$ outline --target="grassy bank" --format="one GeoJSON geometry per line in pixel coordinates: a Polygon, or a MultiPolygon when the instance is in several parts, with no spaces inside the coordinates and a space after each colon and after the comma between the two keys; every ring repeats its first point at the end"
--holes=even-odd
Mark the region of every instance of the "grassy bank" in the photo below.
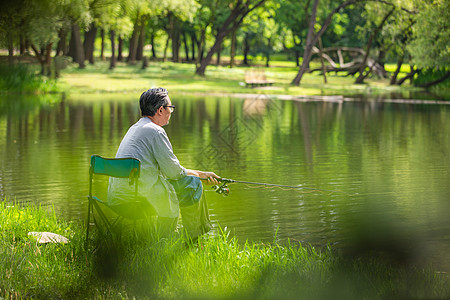
{"type": "Polygon", "coordinates": [[[345,259],[329,249],[318,250],[295,243],[278,244],[242,243],[228,237],[226,231],[219,231],[200,240],[198,244],[190,245],[181,238],[165,239],[153,239],[147,234],[137,231],[130,232],[118,243],[99,242],[95,237],[86,251],[84,247],[85,228],[79,224],[66,222],[58,218],[52,210],[47,208],[10,206],[3,202],[0,206],[0,296],[9,299],[32,298],[66,298],[70,299],[89,298],[124,299],[136,298],[181,299],[339,299],[432,298],[449,298],[449,275],[411,266],[396,266],[378,258],[370,257],[355,259],[345,259]],[[31,231],[48,231],[64,235],[70,239],[69,244],[38,244],[34,238],[26,234],[31,231]]]}
{"type": "Polygon", "coordinates": [[[168,62],[150,62],[148,68],[143,70],[140,65],[128,65],[120,62],[114,70],[108,70],[108,62],[100,61],[94,65],[90,65],[81,70],[74,65],[70,66],[62,72],[62,81],[71,87],[72,93],[139,93],[150,87],[161,86],[165,87],[172,93],[209,94],[227,94],[231,93],[256,94],[312,95],[342,95],[346,96],[357,95],[379,95],[397,93],[397,96],[408,98],[411,93],[422,91],[407,84],[401,87],[397,86],[390,86],[388,79],[368,79],[366,84],[354,84],[355,78],[351,77],[337,76],[341,74],[330,74],[326,77],[329,83],[325,84],[321,75],[317,73],[305,74],[300,87],[290,85],[298,70],[296,66],[279,66],[268,68],[264,68],[267,79],[275,82],[273,86],[262,88],[250,88],[245,86],[245,74],[250,68],[241,66],[233,68],[211,65],[207,69],[205,78],[194,74],[195,68],[193,64],[179,64],[168,62]]]}

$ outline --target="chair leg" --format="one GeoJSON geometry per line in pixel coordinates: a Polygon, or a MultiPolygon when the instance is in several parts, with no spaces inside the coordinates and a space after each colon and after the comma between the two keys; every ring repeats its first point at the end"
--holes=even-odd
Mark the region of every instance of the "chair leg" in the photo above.
{"type": "Polygon", "coordinates": [[[90,199],[88,199],[88,209],[87,224],[86,224],[87,226],[86,233],[85,248],[87,248],[88,244],[89,233],[90,221],[90,215],[92,208],[92,204],[90,199]]]}
{"type": "Polygon", "coordinates": [[[108,229],[112,227],[110,222],[106,216],[101,209],[97,202],[94,201],[93,204],[95,208],[103,223],[106,224],[106,225],[108,229]]]}

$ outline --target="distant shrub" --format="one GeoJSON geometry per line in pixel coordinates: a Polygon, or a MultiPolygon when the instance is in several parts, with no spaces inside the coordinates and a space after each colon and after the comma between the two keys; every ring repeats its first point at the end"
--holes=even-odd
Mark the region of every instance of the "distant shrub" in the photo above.
{"type": "Polygon", "coordinates": [[[35,72],[30,66],[22,64],[16,64],[12,65],[4,64],[0,64],[0,92],[29,93],[42,93],[54,92],[58,91],[57,85],[55,81],[39,75],[35,73],[35,72]]]}
{"type": "MultiPolygon", "coordinates": [[[[450,67],[443,67],[441,68],[430,68],[421,70],[418,75],[414,80],[414,85],[416,86],[420,86],[439,79],[443,77],[446,73],[450,71],[450,67]]],[[[448,79],[438,84],[438,85],[445,86],[449,87],[450,78],[448,78],[448,79]]]]}

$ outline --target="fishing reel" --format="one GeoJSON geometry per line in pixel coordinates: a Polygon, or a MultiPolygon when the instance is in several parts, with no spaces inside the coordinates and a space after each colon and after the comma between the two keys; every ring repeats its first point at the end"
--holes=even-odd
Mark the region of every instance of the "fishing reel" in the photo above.
{"type": "Polygon", "coordinates": [[[225,182],[220,185],[216,185],[212,186],[212,188],[215,192],[224,196],[224,197],[229,195],[230,191],[227,185],[227,182],[225,182]]]}

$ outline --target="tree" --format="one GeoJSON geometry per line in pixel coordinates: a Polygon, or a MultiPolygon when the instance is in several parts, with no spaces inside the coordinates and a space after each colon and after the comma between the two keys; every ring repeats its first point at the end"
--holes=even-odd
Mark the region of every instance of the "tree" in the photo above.
{"type": "Polygon", "coordinates": [[[75,21],[72,25],[71,38],[72,43],[71,44],[71,49],[73,56],[73,61],[79,64],[79,68],[84,68],[85,66],[85,60],[84,51],[81,40],[81,34],[79,26],[75,21]]]}
{"type": "Polygon", "coordinates": [[[150,3],[146,1],[142,0],[134,0],[126,2],[125,8],[126,13],[130,18],[133,23],[133,29],[132,34],[129,41],[129,54],[127,58],[128,63],[134,64],[137,59],[138,50],[138,46],[143,46],[142,42],[142,38],[145,38],[145,26],[150,14],[150,3]],[[141,45],[139,45],[139,41],[141,38],[141,45]]]}
{"type": "MultiPolygon", "coordinates": [[[[90,16],[84,1],[80,0],[73,0],[69,3],[62,0],[55,1],[47,0],[41,1],[27,1],[25,10],[29,10],[29,14],[26,19],[27,26],[24,30],[37,59],[41,62],[42,73],[50,74],[50,55],[54,44],[59,40],[58,33],[67,32],[72,24],[72,31],[79,29],[79,25],[84,26],[89,20],[90,16]]],[[[84,57],[81,45],[81,38],[75,42],[76,47],[77,58],[84,57]]],[[[80,67],[84,67],[84,60],[78,60],[80,67]]],[[[74,37],[79,37],[74,33],[74,37]]]]}
{"type": "Polygon", "coordinates": [[[59,0],[63,4],[59,5],[55,5],[53,2],[52,5],[60,7],[65,13],[64,18],[65,23],[66,21],[66,29],[71,31],[71,38],[69,44],[69,52],[68,54],[72,57],[74,62],[78,63],[80,68],[85,68],[85,53],[81,37],[81,31],[87,29],[89,25],[92,21],[92,16],[91,12],[89,8],[89,3],[84,0],[72,0],[68,2],[67,1],[59,0]]]}
{"type": "Polygon", "coordinates": [[[181,58],[179,54],[180,49],[181,45],[181,38],[184,34],[185,25],[192,22],[199,6],[198,3],[193,0],[188,1],[184,0],[167,0],[165,9],[167,21],[166,24],[167,24],[166,29],[168,36],[172,43],[172,61],[177,62],[181,62],[181,58]]]}
{"type": "Polygon", "coordinates": [[[97,35],[98,29],[103,19],[110,17],[109,13],[110,11],[110,7],[113,6],[120,5],[122,1],[100,0],[89,0],[88,5],[89,12],[91,16],[91,21],[85,29],[84,34],[84,41],[83,43],[85,60],[86,58],[90,64],[94,64],[94,58],[95,42],[97,35]]]}
{"type": "Polygon", "coordinates": [[[11,64],[13,62],[14,52],[14,44],[21,31],[25,30],[26,22],[28,18],[29,10],[27,10],[23,0],[17,1],[7,1],[3,2],[0,6],[0,37],[2,45],[8,49],[8,59],[11,64]]]}
{"type": "Polygon", "coordinates": [[[359,68],[359,75],[355,81],[355,83],[359,84],[363,83],[365,78],[371,73],[374,66],[374,64],[368,65],[367,63],[370,53],[372,46],[372,44],[389,18],[394,12],[396,8],[395,6],[389,3],[387,4],[390,6],[389,11],[383,13],[382,4],[376,3],[374,9],[375,14],[372,14],[377,16],[377,19],[382,18],[378,23],[374,29],[370,27],[370,36],[366,48],[365,54],[359,68]],[[369,69],[366,73],[366,67],[369,67],[369,69]]]}
{"type": "MultiPolygon", "coordinates": [[[[209,50],[207,54],[201,61],[199,65],[196,69],[196,74],[204,77],[206,68],[210,63],[213,55],[219,50],[224,40],[228,35],[236,30],[242,23],[245,17],[252,11],[263,4],[266,0],[234,0],[227,3],[228,7],[227,16],[223,23],[218,28],[214,43],[212,47],[209,50]]],[[[212,5],[209,10],[213,9],[212,5]]],[[[214,3],[209,2],[210,5],[214,3]]],[[[219,0],[218,2],[223,2],[219,0]]]]}
{"type": "Polygon", "coordinates": [[[444,81],[450,77],[450,70],[448,69],[450,64],[450,32],[448,23],[450,19],[450,6],[449,1],[443,0],[436,0],[427,5],[427,1],[420,1],[419,6],[419,11],[415,18],[416,22],[412,28],[412,42],[406,47],[412,56],[412,60],[419,69],[435,69],[437,73],[441,73],[439,77],[427,82],[422,82],[420,85],[424,87],[429,87],[444,81]]]}
{"type": "Polygon", "coordinates": [[[334,15],[346,7],[353,4],[364,1],[365,0],[348,0],[341,4],[330,12],[324,21],[317,33],[315,32],[317,11],[319,2],[319,0],[314,0],[311,11],[311,15],[308,30],[302,64],[295,78],[293,79],[292,84],[296,85],[300,85],[301,80],[306,71],[308,70],[313,51],[312,51],[314,46],[330,24],[334,15]]]}
{"type": "Polygon", "coordinates": [[[307,33],[309,16],[309,11],[311,0],[302,1],[290,0],[275,0],[276,9],[274,19],[282,28],[286,28],[291,31],[291,36],[286,41],[285,47],[293,51],[297,66],[299,66],[299,60],[302,41],[304,41],[304,37],[307,33]]]}
{"type": "Polygon", "coordinates": [[[277,9],[276,5],[273,3],[267,3],[264,8],[261,7],[251,12],[241,26],[241,30],[245,37],[244,40],[244,64],[248,65],[247,58],[248,54],[255,55],[261,54],[266,60],[266,67],[269,67],[270,56],[274,49],[278,50],[282,49],[281,29],[276,22],[274,17],[277,9]]]}
{"type": "MultiPolygon", "coordinates": [[[[115,54],[116,46],[115,39],[118,37],[123,38],[130,34],[132,30],[132,24],[125,6],[127,0],[122,0],[110,5],[104,7],[103,13],[99,17],[97,21],[102,33],[107,31],[109,34],[112,54],[110,60],[110,69],[115,68],[116,64],[116,58],[115,54]]],[[[102,35],[102,43],[104,40],[103,33],[102,35]]]]}

